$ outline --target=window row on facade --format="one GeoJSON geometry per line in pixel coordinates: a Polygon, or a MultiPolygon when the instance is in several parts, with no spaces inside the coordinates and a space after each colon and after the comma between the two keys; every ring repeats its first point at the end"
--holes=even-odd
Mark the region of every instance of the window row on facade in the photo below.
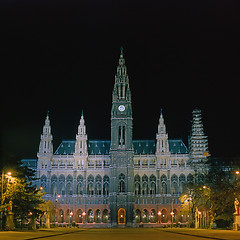
{"type": "MultiPolygon", "coordinates": [[[[47,177],[43,174],[40,179],[40,183],[43,188],[46,192],[51,194],[70,195],[74,194],[81,195],[85,194],[90,195],[95,195],[99,196],[102,195],[106,196],[109,195],[109,184],[110,182],[108,174],[103,176],[97,175],[94,179],[94,175],[89,175],[85,181],[82,175],[78,175],[75,182],[73,180],[73,176],[69,174],[66,178],[62,173],[59,177],[52,175],[50,181],[47,181],[47,177]]],[[[163,173],[158,181],[155,175],[153,174],[149,177],[145,174],[141,177],[137,174],[135,175],[134,180],[135,190],[134,188],[135,195],[141,195],[170,194],[181,194],[184,190],[184,186],[186,182],[193,182],[193,175],[189,173],[186,177],[183,173],[178,176],[174,174],[168,179],[166,175],[163,173]]],[[[127,191],[126,186],[127,186],[125,174],[121,173],[118,177],[118,192],[123,193],[127,191]]],[[[203,175],[199,175],[198,178],[199,181],[203,181],[203,175]]]]}

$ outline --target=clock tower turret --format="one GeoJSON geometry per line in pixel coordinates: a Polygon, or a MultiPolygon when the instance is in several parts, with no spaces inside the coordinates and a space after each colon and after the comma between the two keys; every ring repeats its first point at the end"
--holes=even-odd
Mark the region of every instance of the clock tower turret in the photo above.
{"type": "Polygon", "coordinates": [[[123,56],[123,48],[121,48],[119,63],[115,77],[115,81],[112,98],[111,123],[111,141],[110,154],[111,158],[110,163],[110,191],[109,195],[110,207],[110,222],[112,227],[121,224],[129,226],[134,226],[134,172],[133,155],[132,132],[132,115],[131,94],[129,84],[129,79],[127,73],[127,69],[125,65],[125,60],[123,56]]]}
{"type": "Polygon", "coordinates": [[[132,149],[132,113],[131,98],[131,94],[129,84],[129,79],[127,73],[127,69],[125,65],[125,60],[123,57],[123,49],[122,47],[119,60],[119,64],[117,68],[117,73],[115,76],[115,82],[112,96],[112,100],[111,123],[111,150],[124,149],[132,149]]]}

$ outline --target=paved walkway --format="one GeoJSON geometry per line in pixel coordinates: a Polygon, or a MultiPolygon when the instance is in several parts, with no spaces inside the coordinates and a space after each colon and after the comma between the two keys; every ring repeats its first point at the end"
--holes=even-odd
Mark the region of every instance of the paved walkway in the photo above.
{"type": "Polygon", "coordinates": [[[168,228],[166,229],[158,229],[158,231],[164,231],[177,234],[180,235],[204,237],[204,238],[209,239],[226,240],[233,239],[240,240],[240,231],[226,230],[222,230],[198,229],[180,228],[182,229],[174,228],[168,228]]]}
{"type": "Polygon", "coordinates": [[[137,228],[133,229],[128,228],[120,229],[76,229],[78,228],[66,229],[59,228],[57,229],[42,230],[32,231],[12,231],[0,232],[0,240],[46,240],[56,240],[67,239],[98,240],[104,239],[105,240],[123,239],[128,240],[136,240],[144,238],[151,238],[159,240],[172,240],[170,239],[179,240],[202,240],[206,239],[219,240],[240,240],[240,231],[238,232],[230,230],[215,230],[193,229],[189,229],[185,228],[181,229],[161,228],[151,228],[141,229],[137,228]]]}

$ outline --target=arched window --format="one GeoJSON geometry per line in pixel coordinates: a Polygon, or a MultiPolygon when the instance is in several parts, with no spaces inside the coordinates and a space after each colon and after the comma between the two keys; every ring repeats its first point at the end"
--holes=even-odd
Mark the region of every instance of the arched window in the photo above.
{"type": "Polygon", "coordinates": [[[167,180],[167,178],[165,174],[164,173],[161,177],[161,182],[166,182],[167,180]]]}
{"type": "Polygon", "coordinates": [[[95,222],[97,223],[101,223],[101,212],[98,208],[95,213],[95,222]]]}
{"type": "Polygon", "coordinates": [[[162,209],[161,214],[162,212],[161,217],[161,222],[163,223],[167,223],[168,221],[167,210],[166,209],[162,209]]]}
{"type": "Polygon", "coordinates": [[[147,195],[148,193],[148,178],[145,174],[142,178],[142,195],[147,195]]]}
{"type": "Polygon", "coordinates": [[[161,193],[163,194],[167,194],[167,186],[166,182],[162,182],[162,189],[161,193]]]}
{"type": "Polygon", "coordinates": [[[176,174],[173,174],[171,178],[171,190],[172,194],[178,194],[178,178],[176,174]]]}
{"type": "Polygon", "coordinates": [[[82,182],[78,182],[77,185],[77,194],[79,195],[83,195],[83,186],[82,182]]]}
{"type": "Polygon", "coordinates": [[[119,176],[119,191],[120,193],[124,193],[126,189],[125,188],[125,175],[121,173],[119,176]]]}
{"type": "Polygon", "coordinates": [[[63,223],[64,221],[64,212],[61,208],[59,211],[59,221],[58,219],[59,223],[63,223]]]}
{"type": "Polygon", "coordinates": [[[188,184],[189,183],[193,183],[193,175],[192,174],[188,174],[187,179],[188,184]]]}
{"type": "Polygon", "coordinates": [[[60,195],[65,195],[65,176],[61,174],[59,177],[59,183],[60,181],[59,186],[59,191],[60,195]]]}
{"type": "Polygon", "coordinates": [[[107,182],[106,181],[103,185],[103,194],[104,196],[108,196],[109,194],[109,183],[107,182]]]}
{"type": "Polygon", "coordinates": [[[171,181],[174,182],[178,182],[178,178],[176,174],[173,174],[171,178],[171,181]]]}
{"type": "Polygon", "coordinates": [[[70,182],[68,182],[66,186],[66,194],[68,195],[72,195],[72,183],[70,182]]]}
{"type": "Polygon", "coordinates": [[[40,182],[41,186],[42,187],[44,188],[42,189],[46,191],[46,187],[47,177],[44,175],[42,175],[40,179],[41,184],[40,182]]]}
{"type": "Polygon", "coordinates": [[[93,223],[94,219],[93,211],[91,208],[88,212],[87,217],[88,223],[93,223]]]}
{"type": "Polygon", "coordinates": [[[174,209],[173,212],[173,222],[176,223],[178,222],[178,213],[176,209],[174,209]]]}
{"type": "Polygon", "coordinates": [[[177,182],[172,182],[172,194],[178,194],[178,186],[177,182]]]}
{"type": "Polygon", "coordinates": [[[140,177],[137,173],[137,176],[136,174],[134,178],[135,186],[135,195],[140,195],[141,193],[140,178],[140,177]]]}
{"type": "Polygon", "coordinates": [[[94,181],[94,177],[91,175],[89,175],[87,179],[87,194],[90,195],[94,195],[94,187],[93,183],[94,181]]]}
{"type": "Polygon", "coordinates": [[[51,182],[57,182],[57,177],[54,173],[54,175],[52,175],[51,180],[51,182]]]}
{"type": "Polygon", "coordinates": [[[150,221],[151,223],[155,223],[157,219],[156,217],[156,213],[155,209],[151,209],[150,216],[150,221]]]}
{"type": "Polygon", "coordinates": [[[126,136],[125,130],[125,126],[119,126],[118,131],[118,144],[121,145],[125,145],[125,134],[126,136]]]}
{"type": "Polygon", "coordinates": [[[73,193],[73,188],[72,190],[73,182],[73,177],[70,175],[68,175],[66,179],[67,180],[66,191],[67,196],[68,195],[72,195],[73,193]]]}
{"type": "Polygon", "coordinates": [[[97,195],[101,195],[102,193],[102,179],[100,175],[97,175],[95,179],[95,194],[97,195]]]}
{"type": "Polygon", "coordinates": [[[109,177],[106,175],[104,175],[103,180],[103,194],[104,196],[108,196],[109,194],[109,177]]]}
{"type": "Polygon", "coordinates": [[[180,174],[179,179],[179,192],[181,195],[184,191],[184,187],[186,180],[186,178],[184,174],[180,174]]]}
{"type": "Polygon", "coordinates": [[[151,175],[150,178],[150,195],[152,195],[156,194],[156,177],[153,175],[151,175]]]}
{"type": "Polygon", "coordinates": [[[77,212],[77,223],[82,223],[83,221],[83,217],[82,213],[83,213],[81,209],[80,208],[77,212]]]}
{"type": "Polygon", "coordinates": [[[161,193],[163,194],[167,194],[167,185],[166,181],[167,183],[167,178],[165,174],[164,173],[161,177],[161,188],[162,186],[161,193]]]}
{"type": "Polygon", "coordinates": [[[77,182],[83,182],[83,176],[82,175],[78,175],[77,178],[77,182]]]}
{"type": "Polygon", "coordinates": [[[79,195],[83,195],[83,176],[82,175],[78,175],[77,178],[77,194],[79,195]]]}
{"type": "Polygon", "coordinates": [[[52,182],[51,185],[51,193],[53,196],[57,194],[57,183],[56,182],[52,182]]]}
{"type": "Polygon", "coordinates": [[[135,217],[136,221],[136,223],[140,223],[142,221],[141,212],[139,209],[136,209],[135,217]]]}
{"type": "Polygon", "coordinates": [[[102,221],[103,219],[103,223],[107,223],[108,221],[108,210],[106,209],[104,209],[103,212],[102,216],[103,215],[102,219],[103,217],[102,221]]]}
{"type": "Polygon", "coordinates": [[[135,182],[135,195],[140,195],[141,194],[141,190],[140,183],[139,182],[135,182]]]}
{"type": "Polygon", "coordinates": [[[149,214],[147,210],[148,209],[144,209],[142,215],[142,221],[143,223],[147,223],[149,218],[149,214]]]}

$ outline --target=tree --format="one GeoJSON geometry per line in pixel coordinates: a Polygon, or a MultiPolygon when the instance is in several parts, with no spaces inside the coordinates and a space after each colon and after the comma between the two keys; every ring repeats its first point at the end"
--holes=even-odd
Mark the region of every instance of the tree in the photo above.
{"type": "Polygon", "coordinates": [[[208,213],[209,217],[210,217],[211,203],[210,188],[203,184],[203,182],[199,183],[198,183],[191,182],[186,184],[184,193],[179,198],[182,203],[181,213],[186,216],[188,216],[189,227],[193,227],[194,225],[195,217],[195,213],[197,209],[203,213],[208,213]]]}
{"type": "MultiPolygon", "coordinates": [[[[34,173],[31,169],[24,167],[16,167],[14,171],[13,176],[5,178],[4,181],[4,189],[1,210],[7,214],[9,210],[13,211],[15,223],[20,222],[22,227],[22,223],[30,218],[33,223],[36,221],[32,220],[37,218],[42,214],[42,210],[40,209],[40,205],[44,203],[45,200],[42,199],[43,193],[37,189],[32,183],[34,179],[34,173]]],[[[33,228],[36,226],[33,224],[33,228]]]]}
{"type": "Polygon", "coordinates": [[[233,222],[234,202],[235,197],[239,198],[240,194],[240,180],[235,174],[232,167],[226,166],[217,167],[212,165],[208,174],[208,184],[211,190],[211,198],[212,210],[214,221],[216,221],[219,227],[225,227],[229,226],[233,222]]]}

